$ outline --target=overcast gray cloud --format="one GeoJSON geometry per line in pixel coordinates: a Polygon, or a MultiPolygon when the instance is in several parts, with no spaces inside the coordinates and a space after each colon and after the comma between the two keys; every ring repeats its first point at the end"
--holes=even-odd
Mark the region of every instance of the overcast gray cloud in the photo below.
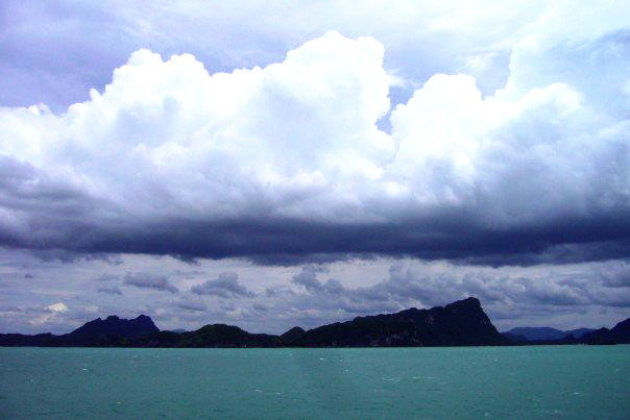
{"type": "Polygon", "coordinates": [[[218,275],[218,278],[213,280],[208,280],[203,283],[196,285],[191,288],[191,292],[198,295],[211,295],[225,298],[244,297],[253,297],[256,295],[238,282],[238,274],[233,272],[225,272],[218,275]]]}
{"type": "Polygon", "coordinates": [[[293,277],[293,282],[303,287],[307,293],[295,295],[290,299],[292,306],[319,310],[308,323],[316,324],[319,317],[326,316],[348,319],[354,316],[395,311],[412,306],[421,307],[434,307],[470,296],[478,297],[492,318],[500,325],[513,325],[526,319],[535,325],[547,323],[560,323],[570,327],[562,316],[572,315],[577,311],[591,316],[583,315],[582,324],[598,318],[593,312],[612,307],[617,314],[626,314],[630,306],[630,285],[623,282],[628,272],[627,263],[585,265],[549,266],[527,268],[505,267],[501,268],[454,266],[441,263],[429,264],[410,261],[400,261],[391,265],[388,276],[375,284],[365,287],[347,287],[337,280],[329,278],[324,270],[307,267],[293,277]]]}
{"type": "Polygon", "coordinates": [[[170,283],[167,276],[160,274],[140,272],[135,272],[133,273],[127,273],[124,280],[124,284],[140,288],[157,290],[158,291],[166,291],[172,293],[177,293],[178,289],[170,283]]]}
{"type": "Polygon", "coordinates": [[[122,296],[123,294],[119,287],[113,286],[104,286],[98,288],[98,293],[102,293],[122,296]]]}
{"type": "MultiPolygon", "coordinates": [[[[467,296],[477,296],[495,324],[501,328],[523,325],[548,325],[561,328],[608,326],[626,317],[630,306],[630,288],[627,283],[628,262],[618,261],[556,265],[484,267],[448,263],[443,261],[424,262],[413,259],[393,259],[358,260],[290,268],[259,266],[237,261],[200,261],[193,272],[186,271],[187,262],[149,257],[125,257],[123,263],[107,270],[115,279],[96,283],[102,287],[114,286],[138,267],[146,269],[141,273],[168,273],[168,284],[181,290],[177,295],[162,292],[146,293],[148,289],[125,286],[122,295],[100,292],[91,280],[108,265],[94,267],[94,262],[57,263],[43,262],[27,254],[21,259],[13,253],[5,254],[16,263],[0,267],[4,286],[0,295],[0,331],[42,332],[46,331],[67,332],[88,320],[115,314],[125,317],[135,317],[142,313],[151,315],[161,328],[195,329],[208,323],[220,322],[239,325],[252,331],[281,333],[294,326],[310,327],[370,314],[392,312],[412,307],[428,307],[445,304],[467,296]],[[218,281],[229,266],[239,265],[239,274],[223,275],[228,281],[218,281]],[[25,266],[36,275],[26,284],[20,269],[25,266]],[[51,311],[49,307],[61,303],[67,311],[51,311]],[[187,291],[196,286],[208,294],[197,294],[187,291]],[[202,277],[212,278],[207,287],[202,277]]],[[[160,282],[154,280],[149,283],[154,286],[160,282]]]]}
{"type": "Polygon", "coordinates": [[[180,301],[175,304],[176,308],[181,309],[186,311],[199,312],[203,312],[207,311],[208,307],[202,302],[187,300],[184,300],[180,301]]]}

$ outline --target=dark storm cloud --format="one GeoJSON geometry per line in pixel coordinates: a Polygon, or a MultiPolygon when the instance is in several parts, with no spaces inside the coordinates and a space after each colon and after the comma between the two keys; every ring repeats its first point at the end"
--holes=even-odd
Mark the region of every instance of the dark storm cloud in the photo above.
{"type": "Polygon", "coordinates": [[[275,264],[289,264],[346,258],[350,255],[368,257],[372,255],[411,256],[427,259],[450,259],[464,263],[496,265],[530,265],[544,263],[564,263],[613,259],[630,255],[630,219],[622,212],[582,217],[565,217],[542,224],[536,222],[531,226],[505,227],[480,226],[478,215],[469,212],[444,209],[436,211],[434,216],[421,219],[410,219],[384,224],[373,223],[348,225],[307,221],[265,220],[246,220],[226,222],[167,221],[144,226],[140,223],[121,229],[117,226],[99,227],[74,221],[66,223],[35,223],[19,237],[13,237],[12,245],[46,252],[45,247],[65,249],[75,256],[120,253],[137,253],[184,256],[189,259],[239,257],[250,258],[262,263],[275,264]]]}
{"type": "Polygon", "coordinates": [[[172,293],[177,293],[178,289],[168,282],[168,276],[152,273],[134,272],[136,273],[127,273],[124,280],[124,284],[139,288],[150,289],[161,291],[166,291],[172,293]]]}
{"type": "Polygon", "coordinates": [[[255,294],[239,283],[237,273],[231,272],[224,272],[219,275],[217,279],[212,280],[208,280],[203,283],[196,285],[191,288],[191,292],[198,295],[210,295],[224,298],[249,297],[254,297],[255,294]]]}

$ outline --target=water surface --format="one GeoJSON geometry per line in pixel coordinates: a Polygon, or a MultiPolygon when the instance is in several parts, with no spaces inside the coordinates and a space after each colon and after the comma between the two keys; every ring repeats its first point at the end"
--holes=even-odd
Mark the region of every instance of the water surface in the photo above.
{"type": "Polygon", "coordinates": [[[549,418],[585,419],[630,419],[630,346],[574,346],[358,349],[156,349],[0,348],[0,418],[88,419],[219,418],[405,418],[428,419],[466,418],[524,419],[549,418]]]}

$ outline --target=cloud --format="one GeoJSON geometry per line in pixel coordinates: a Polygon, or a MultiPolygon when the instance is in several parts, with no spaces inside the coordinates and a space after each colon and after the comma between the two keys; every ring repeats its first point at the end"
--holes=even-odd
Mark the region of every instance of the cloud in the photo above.
{"type": "MultiPolygon", "coordinates": [[[[27,323],[33,326],[40,327],[44,325],[58,324],[63,321],[63,319],[69,312],[69,307],[62,302],[59,302],[42,307],[30,307],[25,309],[27,310],[18,309],[19,312],[24,312],[24,314],[20,314],[20,317],[27,316],[28,318],[27,323]]],[[[15,314],[16,310],[12,308],[3,315],[8,315],[10,316],[15,314]]]]}
{"type": "Polygon", "coordinates": [[[388,258],[360,259],[299,267],[260,266],[236,260],[202,261],[191,271],[186,263],[175,259],[146,256],[125,256],[122,268],[89,261],[79,261],[73,264],[43,262],[23,251],[7,250],[0,264],[6,284],[2,291],[15,308],[0,308],[0,331],[36,333],[50,331],[65,333],[98,316],[113,314],[128,318],[144,313],[153,317],[161,328],[184,327],[191,330],[208,323],[234,323],[251,331],[281,333],[294,326],[310,327],[372,314],[394,312],[411,307],[428,307],[445,304],[470,295],[480,298],[486,311],[497,326],[504,328],[520,325],[549,325],[562,328],[610,326],[626,317],[630,301],[630,288],[627,281],[628,262],[622,260],[559,265],[509,266],[474,266],[443,261],[425,262],[410,258],[388,258]],[[167,275],[169,284],[185,288],[180,294],[134,292],[130,286],[124,284],[125,272],[167,275]],[[235,276],[237,288],[230,282],[226,285],[211,284],[207,291],[216,294],[198,295],[190,291],[204,273],[211,282],[219,279],[218,273],[231,271],[238,267],[240,276],[235,276]],[[33,286],[25,289],[22,276],[27,268],[36,275],[33,286]],[[53,313],[45,307],[62,301],[68,308],[67,312],[53,313]],[[107,296],[98,288],[116,286],[125,294],[107,296]],[[112,281],[97,282],[96,277],[105,272],[116,276],[112,281]],[[86,309],[95,304],[99,306],[98,315],[86,309]]]}
{"type": "Polygon", "coordinates": [[[325,273],[326,271],[322,266],[304,266],[300,272],[293,277],[292,281],[296,284],[304,287],[307,291],[328,294],[339,294],[346,291],[338,280],[330,279],[323,283],[316,277],[321,273],[325,273]]]}
{"type": "Polygon", "coordinates": [[[266,312],[270,309],[268,307],[262,304],[257,303],[253,305],[252,306],[255,311],[262,312],[266,312]]]}
{"type": "Polygon", "coordinates": [[[95,280],[98,282],[111,282],[117,280],[119,280],[119,276],[112,274],[104,273],[106,274],[100,274],[95,280]]]}
{"type": "Polygon", "coordinates": [[[61,313],[66,312],[68,311],[68,307],[63,303],[59,302],[46,306],[46,310],[53,313],[61,313]]]}
{"type": "Polygon", "coordinates": [[[508,62],[497,65],[490,57],[497,51],[505,55],[523,38],[533,38],[542,43],[570,40],[577,43],[628,26],[628,6],[618,2],[602,5],[582,3],[578,9],[573,3],[562,0],[496,3],[485,0],[432,2],[372,0],[362,2],[361,14],[352,3],[327,0],[306,4],[280,3],[272,5],[259,0],[207,7],[203,0],[193,0],[173,6],[167,2],[154,2],[150,10],[136,3],[117,4],[116,8],[104,3],[77,4],[66,0],[57,2],[54,7],[33,0],[4,4],[3,14],[12,18],[3,20],[3,37],[0,43],[0,101],[10,106],[51,103],[57,108],[87,98],[87,86],[99,88],[108,83],[111,69],[125,61],[131,52],[147,46],[166,56],[188,51],[216,72],[267,65],[280,60],[283,53],[332,28],[351,37],[367,35],[382,41],[388,50],[387,65],[409,80],[422,82],[437,72],[456,72],[463,67],[485,77],[482,84],[497,87],[494,74],[508,72],[508,62]]]}
{"type": "Polygon", "coordinates": [[[615,265],[606,270],[601,270],[601,280],[605,286],[612,288],[630,288],[630,267],[627,262],[623,262],[625,263],[615,265]]]}
{"type": "Polygon", "coordinates": [[[202,302],[198,302],[186,300],[184,301],[180,301],[175,304],[178,309],[182,309],[186,311],[197,312],[204,312],[208,309],[207,305],[202,302]]]}
{"type": "Polygon", "coordinates": [[[98,289],[98,293],[102,293],[106,294],[117,295],[122,296],[123,294],[119,287],[112,286],[110,287],[99,287],[98,289]]]}
{"type": "Polygon", "coordinates": [[[169,283],[167,276],[159,274],[139,272],[132,273],[127,273],[124,280],[124,284],[139,288],[150,289],[161,291],[166,291],[172,293],[177,293],[178,289],[176,287],[169,283]]]}
{"type": "Polygon", "coordinates": [[[327,271],[306,266],[293,277],[293,283],[300,285],[302,290],[292,295],[269,295],[276,312],[302,319],[306,326],[348,319],[354,316],[393,312],[412,307],[425,308],[442,305],[470,296],[478,297],[492,320],[500,325],[514,325],[515,321],[522,325],[553,325],[575,327],[581,324],[597,326],[596,322],[603,317],[621,318],[630,305],[630,286],[624,282],[627,275],[627,264],[623,262],[587,263],[552,266],[519,267],[509,266],[499,268],[457,265],[441,262],[428,263],[415,260],[400,260],[391,264],[388,275],[368,286],[350,286],[330,278],[326,279],[327,271]]]}
{"type": "Polygon", "coordinates": [[[292,282],[304,287],[307,291],[318,291],[323,289],[323,285],[321,283],[317,278],[318,273],[326,272],[326,270],[322,267],[312,265],[303,267],[301,271],[293,277],[292,282]]]}
{"type": "Polygon", "coordinates": [[[254,297],[255,294],[239,283],[237,273],[231,272],[224,272],[219,275],[217,279],[212,280],[208,280],[203,283],[196,285],[191,288],[191,292],[198,295],[209,295],[221,297],[226,299],[240,297],[254,297]]]}
{"type": "Polygon", "coordinates": [[[491,265],[583,262],[617,258],[630,253],[630,143],[626,111],[630,98],[624,68],[630,54],[624,31],[582,40],[581,44],[523,41],[514,45],[504,88],[484,96],[473,77],[465,74],[436,74],[414,91],[410,100],[391,108],[388,94],[395,78],[383,68],[384,46],[372,37],[349,39],[334,31],[288,52],[284,60],[267,66],[210,74],[193,55],[176,55],[166,60],[148,50],[135,51],[127,63],[114,71],[113,80],[102,92],[92,90],[88,101],[72,105],[61,115],[40,106],[0,109],[0,244],[10,247],[78,253],[143,253],[194,258],[248,257],[260,262],[289,263],[310,258],[385,255],[451,260],[491,265]],[[598,69],[572,71],[593,59],[604,62],[605,81],[593,82],[598,69]],[[392,133],[380,131],[378,121],[387,117],[392,133]]]}

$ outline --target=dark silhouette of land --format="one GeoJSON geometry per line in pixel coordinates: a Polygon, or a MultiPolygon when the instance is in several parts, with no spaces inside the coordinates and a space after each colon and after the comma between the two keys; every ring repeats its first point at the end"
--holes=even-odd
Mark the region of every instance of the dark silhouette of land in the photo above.
{"type": "Polygon", "coordinates": [[[592,332],[583,337],[579,340],[588,344],[630,344],[630,318],[627,319],[616,324],[612,329],[602,328],[592,332]]]}
{"type": "Polygon", "coordinates": [[[546,341],[561,340],[572,336],[577,339],[578,339],[596,330],[589,328],[581,328],[570,330],[560,330],[549,327],[517,327],[502,333],[513,341],[517,342],[540,341],[546,341]]]}
{"type": "Polygon", "coordinates": [[[7,346],[19,346],[23,345],[30,346],[104,346],[127,345],[135,340],[160,332],[149,316],[141,315],[132,320],[121,319],[116,316],[110,316],[103,320],[99,318],[89,322],[68,334],[56,336],[49,333],[33,335],[11,334],[0,334],[0,345],[7,346]]]}
{"type": "MultiPolygon", "coordinates": [[[[148,316],[143,315],[131,320],[121,319],[116,316],[93,320],[68,334],[54,335],[49,333],[33,335],[11,334],[0,334],[0,346],[91,347],[177,347],[181,348],[210,347],[409,347],[432,346],[465,346],[531,344],[607,344],[630,343],[630,318],[609,329],[604,328],[592,331],[578,330],[548,339],[528,339],[525,335],[499,333],[483,310],[478,299],[470,297],[445,306],[428,309],[411,308],[397,313],[358,317],[350,321],[334,323],[307,330],[295,327],[280,335],[252,334],[236,326],[221,324],[210,324],[190,332],[160,331],[148,316]]],[[[525,329],[520,331],[529,334],[556,334],[547,330],[535,331],[525,329]]]]}
{"type": "Polygon", "coordinates": [[[555,345],[578,344],[603,345],[624,344],[630,344],[630,318],[618,323],[611,329],[606,328],[596,329],[582,328],[565,331],[557,330],[547,327],[523,327],[515,328],[503,333],[513,344],[530,345],[555,345]]]}

